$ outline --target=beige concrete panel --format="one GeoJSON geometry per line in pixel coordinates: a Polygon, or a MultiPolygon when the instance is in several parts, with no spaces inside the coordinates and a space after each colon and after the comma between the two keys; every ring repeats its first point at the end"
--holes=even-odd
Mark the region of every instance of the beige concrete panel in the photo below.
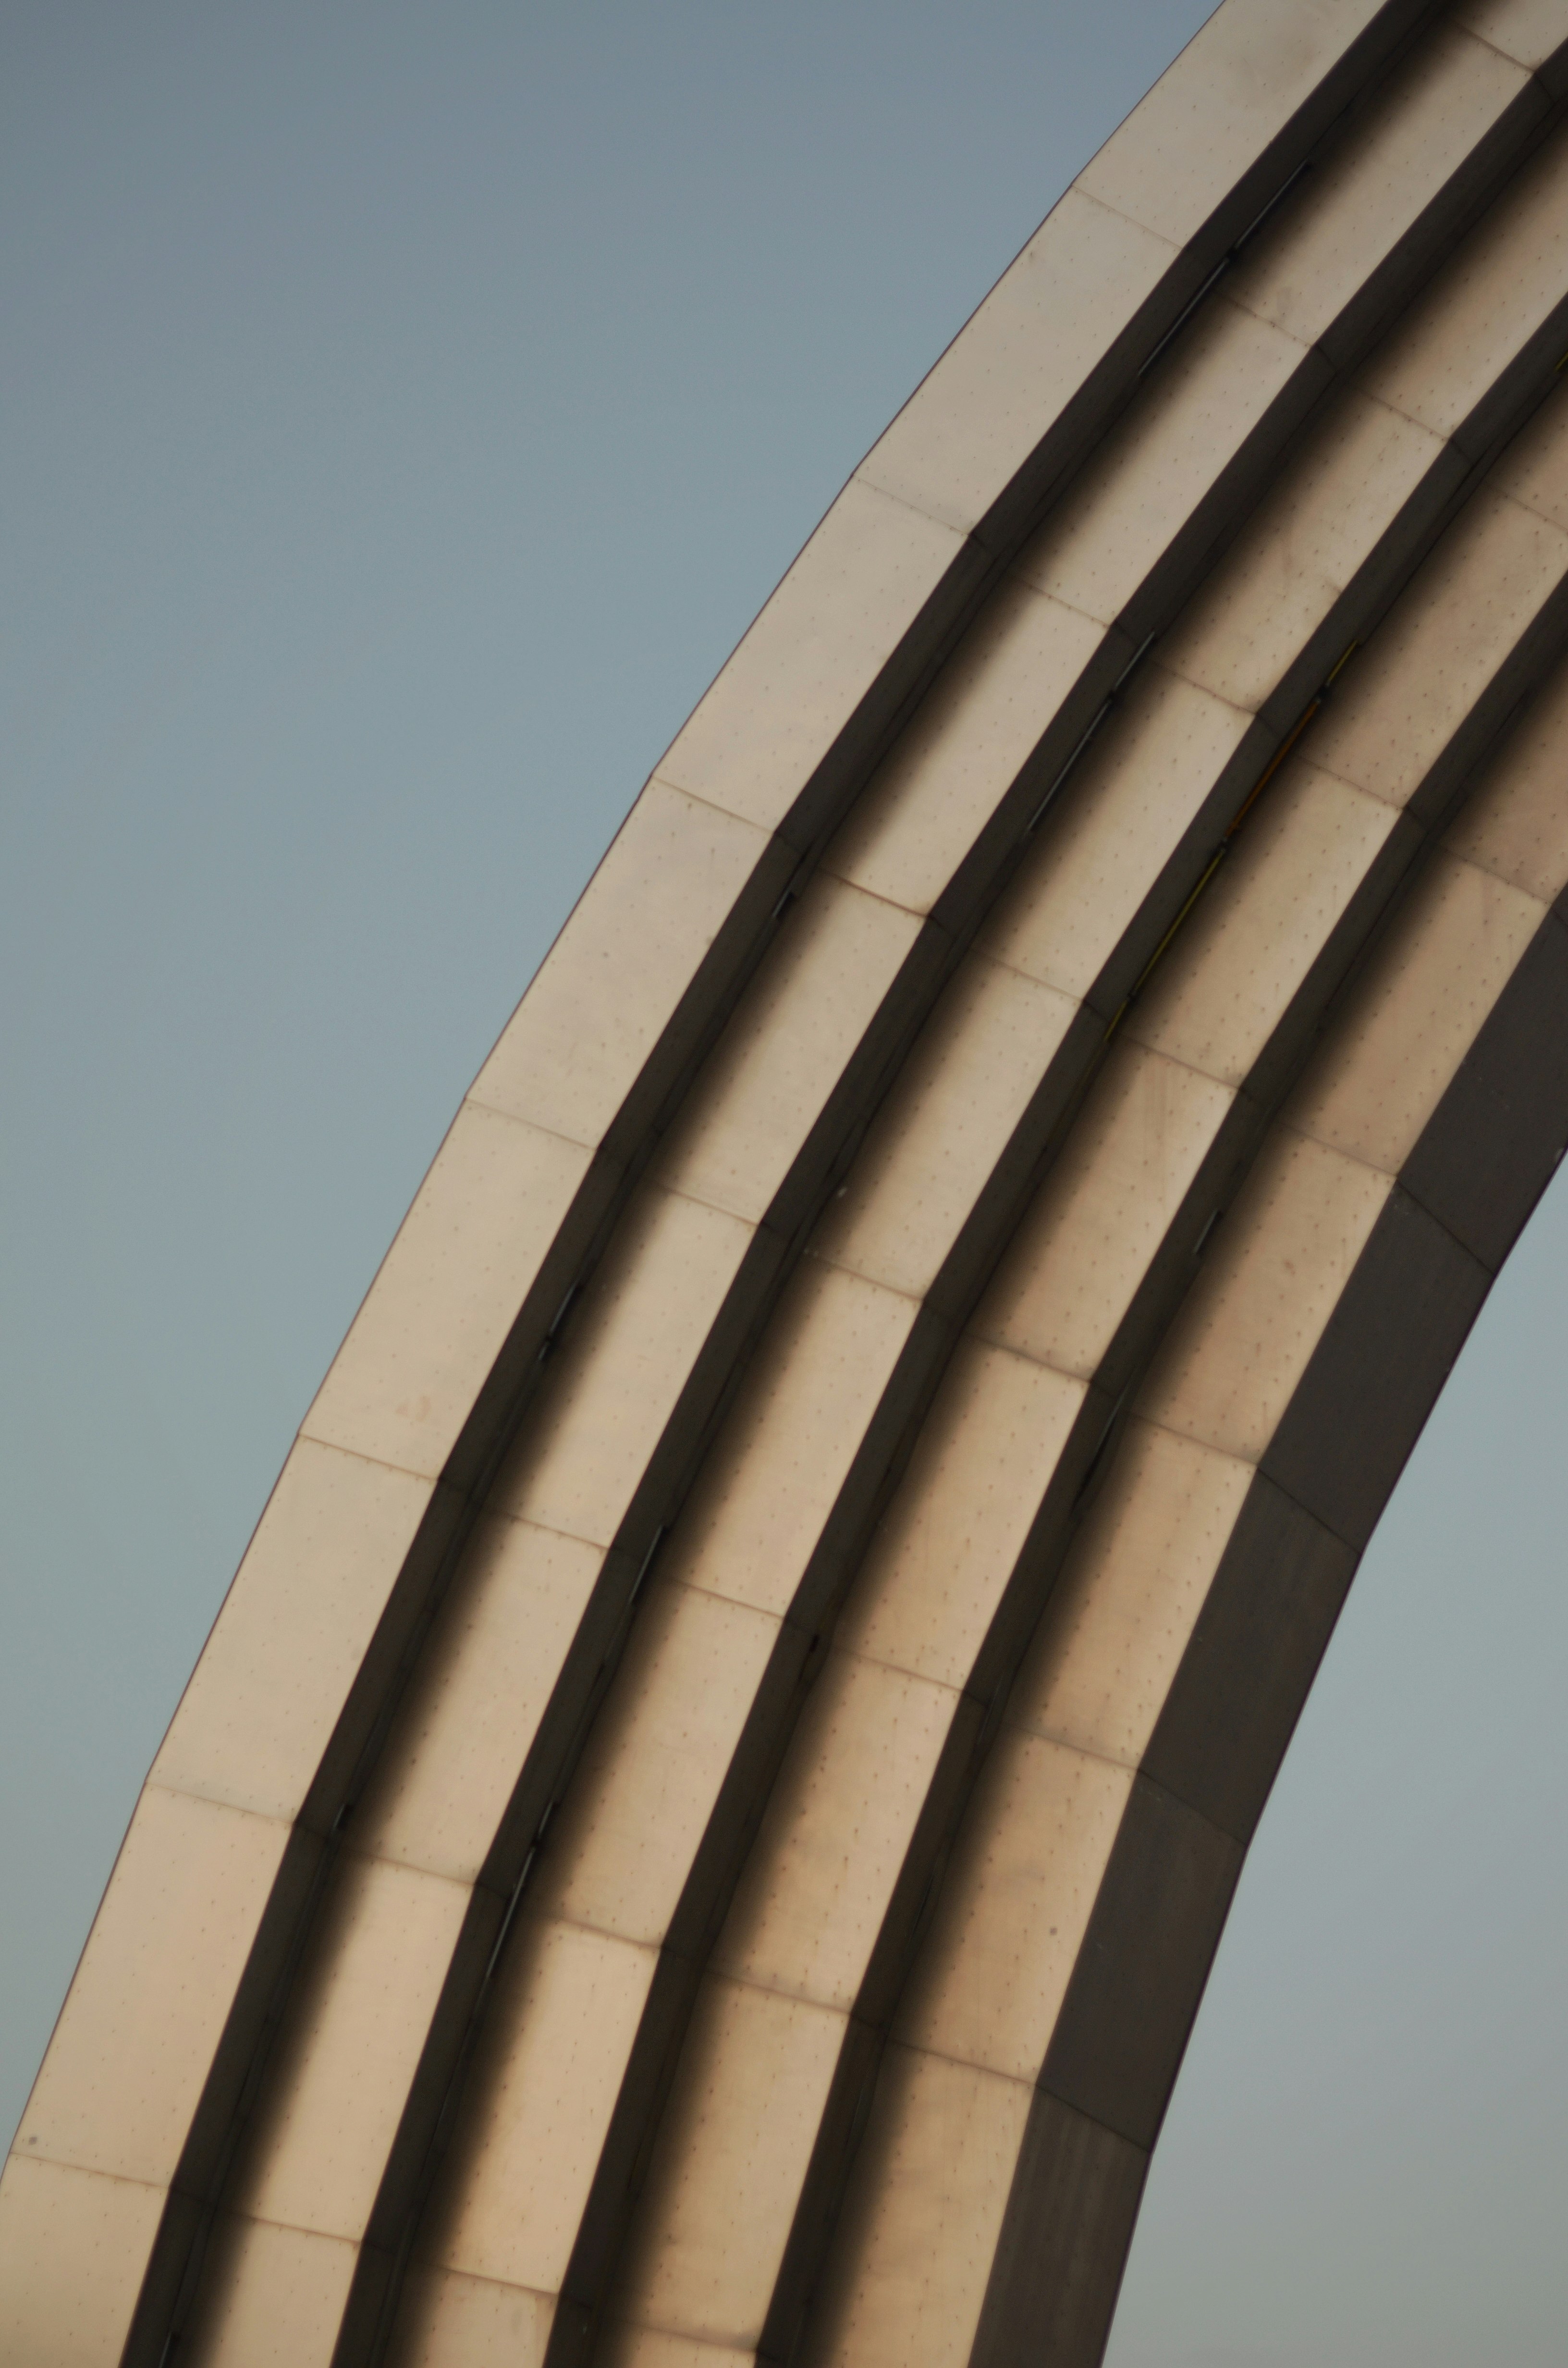
{"type": "Polygon", "coordinates": [[[662,780],[771,832],[784,821],[806,783],[962,548],[962,535],[866,482],[851,480],[801,552],[656,769],[662,780]]]}
{"type": "Polygon", "coordinates": [[[606,2368],[749,2368],[754,2353],[748,2349],[732,2349],[649,2328],[622,2323],[605,2327],[595,2357],[606,2368]]]}
{"type": "Polygon", "coordinates": [[[812,2354],[812,2368],[966,2368],[1032,2096],[1030,2085],[895,2045],[884,2060],[812,2354]]]}
{"type": "Polygon", "coordinates": [[[1346,141],[1308,176],[1292,205],[1264,233],[1226,283],[1226,297],[1309,345],[1322,335],[1529,80],[1524,68],[1456,28],[1440,27],[1422,43],[1346,141]]]}
{"type": "Polygon", "coordinates": [[[1236,1087],[1242,1084],[1396,823],[1395,808],[1298,759],[1278,776],[1127,1022],[1130,1034],[1158,1051],[1236,1087]]]}
{"type": "Polygon", "coordinates": [[[354,2267],[357,2248],[345,2240],[253,2221],[228,2220],[215,2230],[197,2318],[178,2350],[188,2368],[300,2368],[330,2362],[354,2267]]]}
{"type": "Polygon", "coordinates": [[[1077,474],[1068,495],[1018,560],[1018,573],[1032,586],[1107,623],[1118,616],[1239,446],[1303,360],[1303,345],[1217,296],[1208,302],[1137,400],[1077,474]]]}
{"type": "Polygon", "coordinates": [[[1230,1088],[1129,1041],[1115,1047],[1068,1139],[1018,1230],[972,1322],[975,1334],[1066,1372],[1091,1378],[1234,1098],[1230,1088]]]}
{"type": "Polygon", "coordinates": [[[480,1871],[603,1564],[602,1550],[527,1523],[489,1519],[477,1529],[425,1645],[369,1788],[355,1813],[356,1849],[472,1884],[480,1871]]]}
{"type": "Polygon", "coordinates": [[[645,787],[475,1081],[469,1099],[590,1146],[601,1140],[769,842],[765,831],[654,780],[645,787]]]}
{"type": "Polygon", "coordinates": [[[554,2299],[501,2283],[415,2264],[406,2278],[386,2368],[541,2368],[554,2312],[554,2299]]]}
{"type": "Polygon", "coordinates": [[[666,1187],[754,1221],[761,1218],[919,932],[915,916],[824,875],[808,887],[754,978],[655,1157],[651,1174],[666,1187]]]}
{"type": "Polygon", "coordinates": [[[1104,639],[1092,620],[1017,580],[1003,584],[971,628],[829,847],[823,864],[827,871],[917,913],[928,912],[1104,639]]]}
{"type": "Polygon", "coordinates": [[[1449,851],[1545,903],[1552,903],[1568,883],[1568,800],[1562,795],[1562,751],[1568,745],[1568,671],[1564,671],[1534,700],[1478,788],[1472,791],[1444,842],[1449,851]]]}
{"type": "Polygon", "coordinates": [[[1159,646],[1162,666],[1243,709],[1258,710],[1442,450],[1441,439],[1387,406],[1347,390],[1282,472],[1256,513],[1159,646]]]}
{"type": "Polygon", "coordinates": [[[972,954],[955,977],[913,1050],[834,1203],[817,1227],[811,1248],[815,1256],[918,1297],[930,1287],[1080,1007],[1070,998],[1005,966],[972,954]]]}
{"type": "Polygon", "coordinates": [[[656,1961],[651,1950],[560,1923],[541,1924],[523,1918],[510,1945],[420,2249],[429,2262],[551,2296],[560,2290],[656,1961]]]}
{"type": "Polygon", "coordinates": [[[460,1110],[301,1427],[316,1440],[432,1477],[437,1476],[585,1175],[590,1156],[583,1147],[482,1107],[467,1104],[460,1110]]]}
{"type": "Polygon", "coordinates": [[[529,1910],[656,1945],[665,1933],[778,1633],[776,1618],[699,1590],[655,1582],[641,1610],[614,1685],[600,1712],[535,1879],[529,1910]]]}
{"type": "Polygon", "coordinates": [[[1310,751],[1313,764],[1398,805],[1407,800],[1568,567],[1568,535],[1488,489],[1478,495],[1436,549],[1363,654],[1355,660],[1324,719],[1313,727],[1310,751]]]}
{"type": "Polygon", "coordinates": [[[1559,129],[1497,200],[1362,373],[1363,389],[1444,437],[1450,436],[1558,302],[1568,284],[1568,137],[1559,129]]]}
{"type": "Polygon", "coordinates": [[[1007,1720],[1021,1729],[1137,1768],[1255,1473],[1251,1465],[1135,1420],[1125,1439],[1055,1588],[1009,1702],[1007,1720]]]}
{"type": "Polygon", "coordinates": [[[964,533],[980,522],[1176,258],[1170,234],[1144,228],[1074,187],[1068,190],[859,466],[857,482],[877,488],[964,533]]]}
{"type": "Polygon", "coordinates": [[[902,2042],[1022,2080],[1037,2078],[1133,1780],[1131,1769],[1006,1726],[996,1740],[949,1863],[933,1922],[900,2008],[894,2032],[902,2042]]]}
{"type": "Polygon", "coordinates": [[[165,2201],[163,2189],[13,2155],[0,2180],[0,2356],[13,2368],[117,2368],[165,2201]]]}
{"type": "Polygon", "coordinates": [[[757,2342],[844,2037],[844,2014],[723,1979],[705,1981],[661,2128],[638,2228],[613,2306],[617,2317],[738,2349],[757,2342]]]}
{"type": "Polygon", "coordinates": [[[835,1649],[812,1691],[772,1791],[744,1874],[711,1961],[715,1972],[849,2010],[852,2006],[960,1697],[949,1688],[835,1649]]]}
{"type": "Polygon", "coordinates": [[[1568,392],[1559,380],[1545,403],[1503,453],[1490,476],[1489,490],[1506,495],[1563,529],[1568,529],[1568,392]]]}
{"type": "Polygon", "coordinates": [[[238,1981],[280,1863],[290,1830],[281,1823],[149,1785],[144,1788],[17,2134],[15,2149],[161,2186],[172,2177],[238,1981]]]}
{"type": "Polygon", "coordinates": [[[1252,721],[1248,714],[1150,664],[1128,699],[1125,712],[1089,755],[1056,813],[1041,828],[1039,843],[980,937],[981,950],[1070,996],[1083,996],[1120,939],[1154,878],[1200,806],[1252,721]]]}
{"type": "Polygon", "coordinates": [[[915,1302],[809,1259],[793,1277],[665,1553],[663,1576],[775,1614],[786,1611],[915,1317],[915,1302]]]}
{"type": "Polygon", "coordinates": [[[1218,8],[1080,176],[1075,186],[1177,242],[1190,238],[1256,157],[1280,131],[1377,13],[1379,0],[1237,0],[1218,8]]]}
{"type": "Polygon", "coordinates": [[[155,1761],[153,1782],[287,1821],[298,1814],[432,1494],[429,1481],[301,1439],[284,1467],[155,1761]]]}
{"type": "Polygon", "coordinates": [[[236,2182],[233,2205],[238,2214],[352,2238],[362,2235],[468,1900],[465,1887],[411,1869],[345,1854],[294,1993],[236,2182]]]}
{"type": "Polygon", "coordinates": [[[1247,1461],[1261,1458],[1392,1190],[1393,1180],[1323,1145],[1281,1130],[1269,1141],[1212,1242],[1200,1277],[1168,1337],[1137,1404],[1149,1420],[1247,1461]]]}
{"type": "Polygon", "coordinates": [[[1468,0],[1455,11],[1456,20],[1508,57],[1530,68],[1541,66],[1568,38],[1568,0],[1468,0]]]}
{"type": "Polygon", "coordinates": [[[1286,1113],[1290,1123],[1325,1144],[1393,1176],[1406,1157],[1544,916],[1536,900],[1492,875],[1437,852],[1379,951],[1350,1010],[1324,1045],[1286,1113]]]}
{"type": "Polygon", "coordinates": [[[1004,1350],[968,1338],[960,1344],[922,1429],[902,1485],[876,1535],[836,1631],[837,1645],[954,1687],[964,1685],[1085,1395],[1084,1385],[1004,1350]]]}
{"type": "Polygon", "coordinates": [[[492,1508],[608,1546],[753,1235],[753,1229],[733,1217],[671,1193],[644,1186],[625,1218],[552,1362],[541,1403],[491,1493],[492,1508]]]}

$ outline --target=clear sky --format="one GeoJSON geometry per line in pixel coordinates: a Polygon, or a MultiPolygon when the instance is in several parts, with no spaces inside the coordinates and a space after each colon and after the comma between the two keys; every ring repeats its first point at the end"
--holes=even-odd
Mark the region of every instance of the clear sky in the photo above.
{"type": "MultiPolygon", "coordinates": [[[[301,1416],[467,1083],[652,764],[863,450],[1078,168],[1202,19],[1202,0],[6,0],[0,6],[0,2126],[15,2123],[142,1775],[301,1416]]],[[[1253,1854],[1165,2132],[1112,2344],[1112,2368],[1544,2368],[1568,2354],[1568,1735],[1564,1729],[1568,1196],[1550,1200],[1494,1298],[1370,1554],[1253,1854]]]]}

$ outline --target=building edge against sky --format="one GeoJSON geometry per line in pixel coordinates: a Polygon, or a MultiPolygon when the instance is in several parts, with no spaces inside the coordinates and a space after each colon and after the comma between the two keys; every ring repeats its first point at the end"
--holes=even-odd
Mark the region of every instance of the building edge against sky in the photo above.
{"type": "Polygon", "coordinates": [[[1566,6],[1228,0],[1055,210],[857,472],[660,766],[468,1097],[308,1417],[143,1793],[0,2188],[0,2330],[18,2362],[574,2360],[1097,2358],[1156,2131],[1245,1847],[1357,1559],[1488,1286],[1563,1147],[1568,825],[1552,758],[1568,684],[1566,6]]]}

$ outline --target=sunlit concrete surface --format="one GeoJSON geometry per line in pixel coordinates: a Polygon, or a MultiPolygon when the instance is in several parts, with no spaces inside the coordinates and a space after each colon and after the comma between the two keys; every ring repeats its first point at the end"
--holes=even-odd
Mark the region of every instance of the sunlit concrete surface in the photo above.
{"type": "Polygon", "coordinates": [[[855,474],[653,777],[463,1105],[308,1416],[147,1783],[0,2185],[0,2350],[25,2368],[786,2364],[914,2368],[1097,2361],[1160,2123],[1246,1847],[1361,1551],[1489,1286],[1568,1141],[1568,0],[1229,0],[1072,188],[855,474]]]}

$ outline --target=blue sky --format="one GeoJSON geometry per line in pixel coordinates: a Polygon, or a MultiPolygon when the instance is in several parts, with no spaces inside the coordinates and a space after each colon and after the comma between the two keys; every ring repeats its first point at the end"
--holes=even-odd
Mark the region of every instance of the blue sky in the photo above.
{"type": "MultiPolygon", "coordinates": [[[[862,451],[1074,173],[1202,18],[1189,0],[597,4],[14,0],[0,12],[1,500],[0,1064],[0,2123],[14,2124],[144,1770],[303,1409],[460,1095],[651,765],[862,451]]],[[[1560,1411],[1568,1363],[1568,1202],[1550,1198],[1482,1326],[1373,1548],[1252,1857],[1158,2159],[1112,2347],[1113,2368],[1559,2362],[1568,2338],[1562,1834],[1568,1749],[1555,1710],[1568,1629],[1560,1411]]]]}

